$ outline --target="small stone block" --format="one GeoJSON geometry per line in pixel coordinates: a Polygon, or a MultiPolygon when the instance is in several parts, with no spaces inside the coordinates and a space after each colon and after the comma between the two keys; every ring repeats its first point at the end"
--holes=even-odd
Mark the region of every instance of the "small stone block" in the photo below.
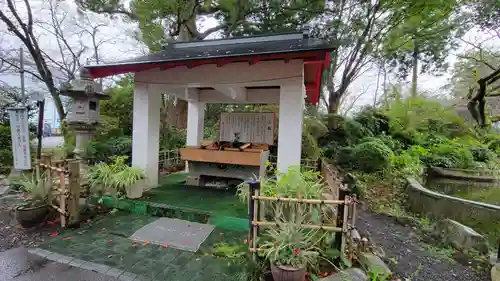
{"type": "Polygon", "coordinates": [[[108,271],[112,268],[108,266],[103,264],[95,264],[94,267],[94,271],[98,272],[99,273],[104,274],[108,272],[108,271]]]}
{"type": "Polygon", "coordinates": [[[52,252],[42,249],[40,249],[37,253],[38,256],[45,258],[49,255],[53,253],[52,252]]]}
{"type": "Polygon", "coordinates": [[[63,256],[56,261],[63,264],[69,264],[74,258],[67,256],[63,256]]]}
{"type": "Polygon", "coordinates": [[[28,249],[28,252],[32,254],[36,254],[42,249],[38,248],[30,248],[32,249],[28,249]]]}
{"type": "Polygon", "coordinates": [[[137,274],[132,273],[128,272],[123,272],[119,277],[118,279],[124,281],[133,281],[137,278],[137,274]]]}
{"type": "Polygon", "coordinates": [[[88,262],[84,262],[77,267],[88,270],[93,270],[93,268],[92,263],[88,262]]]}
{"type": "Polygon", "coordinates": [[[53,253],[45,257],[49,260],[56,261],[60,258],[62,257],[62,255],[57,253],[53,253]]]}
{"type": "Polygon", "coordinates": [[[85,263],[85,261],[78,259],[73,259],[69,264],[70,266],[79,267],[84,263],[85,263]]]}
{"type": "Polygon", "coordinates": [[[107,272],[105,274],[112,277],[119,277],[123,272],[124,274],[124,271],[119,269],[113,268],[112,268],[107,272]]]}
{"type": "Polygon", "coordinates": [[[96,263],[91,262],[87,262],[86,266],[89,267],[89,270],[96,271],[97,273],[97,268],[101,265],[96,263]]]}

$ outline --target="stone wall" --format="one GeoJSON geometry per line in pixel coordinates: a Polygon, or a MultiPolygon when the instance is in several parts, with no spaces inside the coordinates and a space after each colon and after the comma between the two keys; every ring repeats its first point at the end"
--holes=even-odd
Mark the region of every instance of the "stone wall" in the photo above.
{"type": "Polygon", "coordinates": [[[407,178],[407,183],[406,190],[409,206],[411,211],[435,218],[450,218],[473,228],[479,232],[488,234],[491,238],[500,237],[500,206],[467,200],[447,195],[432,191],[423,187],[418,181],[413,178],[407,178]]]}
{"type": "Polygon", "coordinates": [[[446,169],[438,167],[430,167],[426,170],[428,177],[437,178],[444,178],[457,180],[461,180],[473,182],[483,182],[487,183],[498,182],[500,181],[496,175],[496,171],[486,170],[478,170],[456,169],[452,169],[448,168],[446,169]]]}
{"type": "Polygon", "coordinates": [[[325,183],[328,187],[329,191],[329,199],[335,200],[339,199],[339,195],[340,189],[342,186],[342,178],[339,172],[334,166],[330,164],[325,160],[321,160],[320,171],[321,175],[324,179],[325,183]]]}
{"type": "MultiPolygon", "coordinates": [[[[321,158],[320,167],[320,173],[324,181],[326,187],[326,191],[323,195],[324,198],[328,200],[336,200],[340,199],[343,188],[342,177],[340,173],[335,166],[329,163],[325,160],[321,158]]],[[[325,205],[323,212],[327,218],[327,221],[332,224],[337,224],[337,218],[339,211],[338,206],[332,205],[325,205]]]]}

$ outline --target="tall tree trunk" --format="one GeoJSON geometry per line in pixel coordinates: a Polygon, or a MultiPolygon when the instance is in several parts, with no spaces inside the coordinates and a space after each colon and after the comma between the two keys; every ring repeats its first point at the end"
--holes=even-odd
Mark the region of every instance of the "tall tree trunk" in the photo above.
{"type": "Polygon", "coordinates": [[[387,88],[387,71],[386,66],[384,61],[383,68],[384,74],[383,87],[384,103],[385,107],[389,107],[388,89],[387,88]]]}
{"type": "MultiPolygon", "coordinates": [[[[162,122],[166,122],[167,126],[173,127],[179,129],[187,129],[187,121],[188,105],[187,101],[179,99],[175,100],[171,99],[163,100],[162,122]]],[[[196,24],[195,17],[193,17],[180,27],[178,39],[180,41],[189,41],[194,39],[190,31],[191,30],[196,30],[196,24]]]]}
{"type": "Polygon", "coordinates": [[[414,44],[414,48],[412,56],[413,71],[412,76],[411,96],[414,97],[418,96],[417,95],[418,69],[418,48],[416,44],[414,44]]]}
{"type": "Polygon", "coordinates": [[[328,113],[333,114],[337,114],[341,105],[342,97],[345,93],[347,89],[345,89],[341,88],[337,90],[330,93],[329,97],[328,108],[328,113]]]}

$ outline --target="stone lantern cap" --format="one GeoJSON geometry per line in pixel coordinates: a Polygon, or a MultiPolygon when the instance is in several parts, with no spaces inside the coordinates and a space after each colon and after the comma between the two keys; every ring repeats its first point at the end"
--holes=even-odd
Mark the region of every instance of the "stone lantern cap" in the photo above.
{"type": "Polygon", "coordinates": [[[60,90],[60,94],[64,96],[68,96],[74,98],[80,98],[85,97],[92,98],[105,99],[109,99],[109,95],[103,92],[102,85],[93,80],[90,75],[86,68],[81,68],[79,72],[79,77],[70,81],[69,83],[65,83],[61,85],[60,90]]]}

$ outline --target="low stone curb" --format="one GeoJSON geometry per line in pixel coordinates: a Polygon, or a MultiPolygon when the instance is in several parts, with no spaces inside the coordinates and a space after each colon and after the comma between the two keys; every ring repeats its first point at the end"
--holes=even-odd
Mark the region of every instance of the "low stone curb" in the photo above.
{"type": "Polygon", "coordinates": [[[90,262],[74,258],[49,251],[39,248],[32,248],[27,250],[29,253],[63,264],[87,270],[92,271],[108,276],[116,278],[117,280],[126,281],[146,281],[151,280],[142,276],[119,269],[107,266],[107,265],[90,262]]]}

